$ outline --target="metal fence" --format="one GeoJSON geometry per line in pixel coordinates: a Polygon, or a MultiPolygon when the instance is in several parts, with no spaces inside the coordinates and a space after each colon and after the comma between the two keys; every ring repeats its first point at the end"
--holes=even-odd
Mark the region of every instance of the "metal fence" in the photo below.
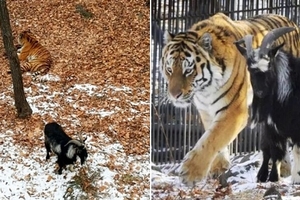
{"type": "MultiPolygon", "coordinates": [[[[159,61],[163,44],[163,33],[167,30],[171,32],[176,33],[187,29],[196,22],[207,18],[218,12],[222,12],[235,20],[245,19],[259,14],[268,13],[273,13],[283,15],[289,18],[298,24],[300,21],[300,5],[299,0],[205,0],[151,0],[151,11],[151,70],[152,68],[151,78],[151,160],[156,164],[174,163],[179,162],[188,151],[193,147],[204,131],[202,126],[201,126],[198,113],[194,107],[183,109],[175,108],[170,102],[166,100],[166,83],[159,72],[159,61]]],[[[258,150],[260,146],[260,134],[263,127],[258,127],[252,130],[247,126],[230,145],[230,154],[241,154],[258,150]]]]}

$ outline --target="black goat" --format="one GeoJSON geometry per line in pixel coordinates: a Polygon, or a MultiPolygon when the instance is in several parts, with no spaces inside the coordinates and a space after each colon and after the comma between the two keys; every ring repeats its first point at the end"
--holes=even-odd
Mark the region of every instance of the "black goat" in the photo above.
{"type": "Polygon", "coordinates": [[[60,125],[55,122],[53,122],[45,125],[44,131],[45,141],[45,146],[47,151],[46,160],[50,158],[49,154],[52,150],[57,156],[58,157],[57,162],[59,166],[58,174],[62,174],[62,169],[67,166],[65,165],[73,164],[76,162],[77,156],[79,156],[81,161],[81,165],[83,165],[88,156],[87,151],[84,145],[84,141],[74,140],[67,135],[64,131],[60,125]]]}
{"type": "MultiPolygon", "coordinates": [[[[262,142],[263,162],[257,176],[258,181],[263,182],[269,181],[274,182],[279,180],[280,172],[280,166],[283,159],[286,154],[286,148],[287,140],[290,138],[293,146],[293,153],[294,161],[291,174],[293,183],[300,183],[300,58],[296,58],[280,49],[285,43],[274,46],[273,43],[280,37],[289,32],[295,30],[295,28],[289,27],[283,27],[270,31],[264,38],[259,49],[252,50],[252,36],[248,35],[243,39],[236,42],[236,46],[243,56],[247,59],[247,63],[254,95],[252,106],[252,124],[263,123],[266,131],[262,134],[262,142]],[[272,159],[272,167],[269,177],[268,164],[270,159],[272,159]],[[246,49],[240,45],[243,41],[245,43],[246,49]]],[[[295,38],[295,42],[299,42],[300,38],[295,38]]]]}

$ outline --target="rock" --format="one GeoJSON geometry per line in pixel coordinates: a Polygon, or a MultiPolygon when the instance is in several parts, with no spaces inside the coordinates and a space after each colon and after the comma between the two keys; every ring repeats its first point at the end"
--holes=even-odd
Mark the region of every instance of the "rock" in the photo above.
{"type": "Polygon", "coordinates": [[[275,186],[271,186],[265,193],[263,197],[265,197],[262,199],[267,200],[282,200],[280,192],[277,190],[275,186]]]}

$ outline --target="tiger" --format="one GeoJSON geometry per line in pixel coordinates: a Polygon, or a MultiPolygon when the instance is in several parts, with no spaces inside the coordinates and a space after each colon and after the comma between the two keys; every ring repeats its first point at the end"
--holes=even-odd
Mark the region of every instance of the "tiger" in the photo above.
{"type": "Polygon", "coordinates": [[[284,50],[296,56],[300,56],[299,29],[297,25],[286,17],[274,14],[264,14],[243,20],[238,20],[234,21],[223,13],[217,13],[208,18],[195,23],[191,28],[183,32],[173,34],[166,31],[164,35],[164,44],[160,61],[160,71],[167,83],[167,96],[174,106],[184,108],[190,105],[195,106],[200,115],[200,119],[205,131],[193,148],[184,157],[178,170],[181,181],[186,184],[191,185],[205,178],[212,173],[221,173],[228,169],[230,165],[228,146],[236,137],[240,131],[246,127],[248,118],[248,109],[252,102],[253,94],[249,74],[246,67],[246,61],[239,53],[234,43],[248,34],[253,35],[253,48],[259,47],[263,38],[270,30],[279,27],[288,26],[295,27],[297,30],[284,36],[275,42],[281,43],[285,41],[284,50]]]}
{"type": "Polygon", "coordinates": [[[21,70],[22,73],[26,72],[30,72],[34,75],[44,75],[48,73],[53,63],[52,58],[50,53],[45,47],[41,45],[33,34],[30,30],[25,30],[20,33],[18,37],[18,45],[16,45],[18,58],[19,58],[21,70]]]}

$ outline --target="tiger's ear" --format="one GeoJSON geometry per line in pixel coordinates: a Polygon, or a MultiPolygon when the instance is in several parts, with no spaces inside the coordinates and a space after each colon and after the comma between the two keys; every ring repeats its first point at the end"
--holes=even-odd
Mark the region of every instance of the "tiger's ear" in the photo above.
{"type": "Polygon", "coordinates": [[[164,36],[164,40],[163,41],[165,46],[168,42],[169,42],[174,38],[175,34],[170,33],[169,31],[165,31],[164,36]]]}
{"type": "Polygon", "coordinates": [[[198,42],[198,43],[204,50],[209,51],[212,49],[212,38],[210,34],[208,33],[207,33],[203,34],[203,35],[198,42]]]}

